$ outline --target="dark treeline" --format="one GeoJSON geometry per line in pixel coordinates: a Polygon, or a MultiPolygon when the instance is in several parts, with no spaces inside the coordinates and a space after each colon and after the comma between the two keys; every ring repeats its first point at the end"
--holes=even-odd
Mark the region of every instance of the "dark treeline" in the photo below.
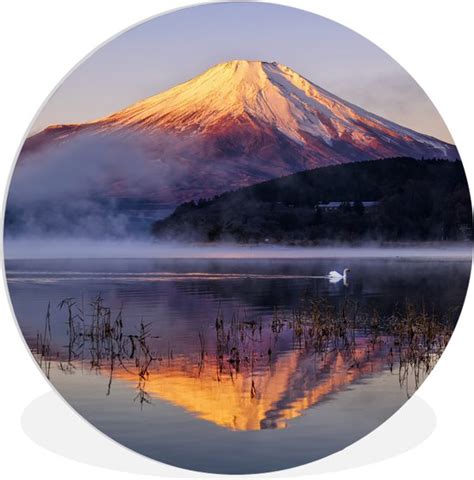
{"type": "Polygon", "coordinates": [[[153,224],[153,234],[159,238],[200,241],[275,242],[302,244],[315,244],[328,241],[355,242],[360,240],[413,241],[467,240],[472,238],[472,212],[468,186],[461,161],[450,162],[443,160],[417,160],[409,158],[392,158],[313,169],[222,194],[211,199],[187,202],[179,206],[172,215],[153,224]]]}

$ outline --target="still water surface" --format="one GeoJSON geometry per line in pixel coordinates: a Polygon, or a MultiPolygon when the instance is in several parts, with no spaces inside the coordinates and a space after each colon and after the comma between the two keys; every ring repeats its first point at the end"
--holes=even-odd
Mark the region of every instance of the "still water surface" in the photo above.
{"type": "Polygon", "coordinates": [[[38,336],[44,331],[46,310],[51,303],[51,353],[48,374],[55,387],[80,414],[110,437],[140,453],[177,466],[209,472],[234,473],[253,473],[286,468],[312,461],[342,449],[376,428],[402,405],[417,386],[412,372],[401,382],[396,364],[390,370],[382,341],[369,347],[368,338],[361,334],[354,341],[350,359],[336,349],[319,355],[302,347],[292,328],[275,327],[275,316],[289,319],[306,299],[322,300],[340,311],[344,304],[357,305],[358,311],[385,317],[409,304],[449,321],[456,320],[462,307],[470,273],[470,259],[367,259],[223,259],[11,260],[6,262],[8,284],[16,316],[31,350],[38,350],[38,336]],[[140,324],[147,325],[149,347],[153,360],[140,377],[141,362],[133,358],[117,360],[109,348],[98,362],[91,343],[75,344],[72,357],[66,311],[56,307],[63,298],[74,297],[80,310],[90,311],[90,301],[100,294],[114,319],[121,309],[124,335],[139,336],[140,324]],[[240,350],[217,356],[216,317],[222,320],[226,345],[236,340],[240,350]],[[323,276],[333,269],[341,271],[346,267],[352,268],[348,284],[331,282],[323,276]]]}

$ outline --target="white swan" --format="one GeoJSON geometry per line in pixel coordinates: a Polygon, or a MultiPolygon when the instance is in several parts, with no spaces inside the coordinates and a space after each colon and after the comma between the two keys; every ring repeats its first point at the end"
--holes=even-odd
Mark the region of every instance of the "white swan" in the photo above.
{"type": "Polygon", "coordinates": [[[331,283],[335,283],[341,281],[339,280],[343,280],[346,285],[347,279],[347,273],[351,271],[348,267],[343,270],[343,274],[338,273],[340,272],[334,271],[330,271],[328,275],[328,277],[331,283]]]}

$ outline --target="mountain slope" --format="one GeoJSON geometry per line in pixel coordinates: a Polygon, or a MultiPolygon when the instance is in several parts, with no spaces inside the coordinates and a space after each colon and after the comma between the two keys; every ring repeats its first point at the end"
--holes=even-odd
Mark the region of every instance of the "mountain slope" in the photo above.
{"type": "Polygon", "coordinates": [[[258,61],[232,61],[217,65],[187,82],[139,102],[112,115],[85,124],[52,126],[26,140],[20,159],[19,168],[32,162],[47,162],[52,153],[60,162],[69,162],[89,155],[80,155],[82,144],[86,142],[88,153],[95,148],[94,158],[99,162],[108,155],[110,144],[127,145],[127,150],[133,150],[116,169],[112,161],[106,163],[111,175],[103,177],[102,192],[105,196],[140,196],[168,203],[176,203],[194,198],[212,196],[223,191],[316,167],[394,156],[433,157],[453,160],[459,157],[453,145],[413,131],[370,113],[337,97],[307,80],[286,66],[258,61]],[[128,168],[136,166],[143,175],[128,177],[128,168]]]}

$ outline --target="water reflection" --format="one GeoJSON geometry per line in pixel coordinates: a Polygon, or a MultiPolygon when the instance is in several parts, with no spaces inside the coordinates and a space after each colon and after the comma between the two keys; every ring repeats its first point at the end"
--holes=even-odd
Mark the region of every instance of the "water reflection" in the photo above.
{"type": "MultiPolygon", "coordinates": [[[[360,362],[358,367],[349,369],[342,352],[332,352],[319,361],[313,357],[298,351],[287,352],[279,356],[269,368],[261,368],[251,376],[245,372],[234,375],[222,375],[216,362],[208,362],[204,368],[186,358],[180,358],[149,372],[144,387],[149,396],[170,402],[203,419],[232,430],[257,430],[271,428],[287,428],[287,421],[299,416],[308,408],[315,405],[329,395],[349,385],[364,374],[379,372],[386,367],[386,358],[377,351],[372,357],[366,358],[366,346],[361,343],[357,348],[356,355],[360,362]]],[[[124,369],[113,374],[115,378],[129,382],[133,385],[137,377],[124,369]]]]}
{"type": "Polygon", "coordinates": [[[234,453],[245,448],[249,472],[288,467],[328,455],[360,438],[397,410],[423,380],[441,355],[458,317],[469,279],[470,261],[336,259],[276,261],[240,260],[132,260],[7,261],[7,280],[19,326],[42,367],[68,401],[85,417],[116,440],[148,456],[182,466],[184,454],[188,467],[208,471],[242,472],[242,465],[234,453]],[[334,269],[341,271],[347,266],[352,269],[348,285],[319,277],[334,269]],[[275,448],[286,453],[275,459],[275,448]]]}
{"type": "Polygon", "coordinates": [[[137,392],[134,398],[142,407],[156,398],[169,402],[202,419],[232,430],[285,429],[287,421],[299,416],[326,397],[347,387],[365,375],[372,375],[397,366],[401,385],[408,386],[408,377],[413,376],[417,388],[421,378],[428,373],[443,351],[450,337],[454,324],[408,305],[403,312],[394,311],[389,318],[380,317],[377,312],[362,312],[358,302],[346,301],[339,310],[322,299],[308,299],[289,316],[276,309],[270,318],[249,318],[236,312],[227,323],[221,310],[217,312],[213,328],[209,325],[198,333],[198,342],[188,345],[186,353],[175,356],[169,342],[165,359],[160,349],[159,335],[153,335],[151,322],[140,321],[135,333],[125,330],[122,309],[114,313],[99,294],[86,307],[70,297],[62,300],[57,307],[66,313],[67,346],[52,353],[50,303],[45,317],[43,335],[38,335],[34,352],[39,363],[49,378],[52,358],[63,373],[74,373],[77,367],[88,363],[90,369],[108,377],[106,397],[110,395],[114,379],[130,384],[137,392]]]}

